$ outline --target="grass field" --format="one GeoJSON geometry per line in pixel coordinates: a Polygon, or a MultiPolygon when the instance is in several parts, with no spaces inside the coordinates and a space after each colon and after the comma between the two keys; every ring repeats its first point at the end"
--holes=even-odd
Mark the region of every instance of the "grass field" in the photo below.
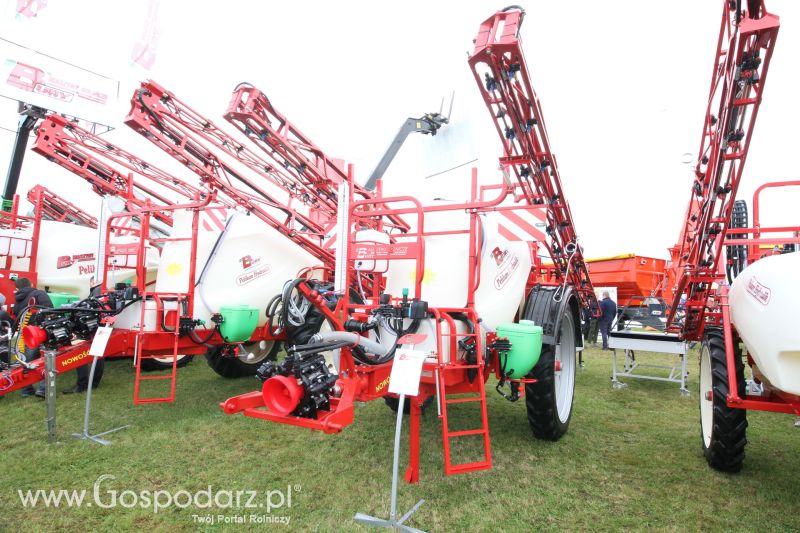
{"type": "MultiPolygon", "coordinates": [[[[23,507],[18,489],[86,489],[90,502],[94,484],[104,473],[115,476],[101,482],[101,502],[107,506],[114,490],[127,505],[142,503],[143,499],[121,498],[122,491],[206,491],[264,491],[292,489],[292,505],[272,512],[290,518],[289,529],[307,531],[365,530],[351,522],[356,512],[388,516],[394,416],[380,401],[358,407],[354,424],[339,435],[329,435],[222,413],[217,404],[229,396],[255,389],[255,379],[225,380],[213,373],[201,358],[180,371],[176,404],[132,406],[133,373],[129,361],[108,362],[103,386],[97,391],[92,429],[98,431],[129,423],[132,427],[111,436],[112,446],[102,447],[68,437],[81,427],[84,395],[58,397],[58,444],[47,444],[43,402],[13,394],[0,402],[3,423],[0,438],[0,530],[51,531],[85,530],[94,531],[235,531],[256,526],[218,523],[215,515],[243,516],[264,514],[263,509],[172,507],[165,509],[86,506],[54,509],[23,507]],[[199,524],[194,516],[214,515],[215,524],[199,524]]],[[[610,356],[593,348],[585,352],[586,366],[577,376],[574,413],[569,433],[556,444],[532,439],[522,404],[510,404],[489,388],[493,470],[448,477],[443,475],[440,426],[432,407],[423,419],[421,482],[416,486],[400,485],[399,508],[403,512],[421,498],[427,500],[410,524],[429,531],[566,530],[604,530],[633,529],[725,531],[744,530],[791,531],[800,529],[798,498],[800,488],[800,430],[793,427],[793,416],[749,412],[749,442],[744,470],[738,475],[722,475],[707,468],[700,449],[697,398],[697,354],[690,354],[691,398],[681,398],[676,385],[635,380],[623,391],[610,387],[610,356]]],[[[74,384],[72,375],[61,377],[60,389],[74,384]]],[[[467,414],[456,414],[456,423],[472,424],[467,414]]]]}

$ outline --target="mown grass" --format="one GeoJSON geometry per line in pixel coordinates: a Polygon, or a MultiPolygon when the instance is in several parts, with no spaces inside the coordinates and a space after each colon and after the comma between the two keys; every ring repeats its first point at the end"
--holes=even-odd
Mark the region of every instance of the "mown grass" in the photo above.
{"type": "MultiPolygon", "coordinates": [[[[710,470],[703,459],[699,441],[696,352],[690,356],[692,398],[681,397],[675,384],[631,380],[628,388],[614,391],[610,384],[610,356],[593,348],[585,352],[586,366],[577,376],[574,414],[569,433],[556,444],[532,439],[522,404],[510,404],[488,388],[493,462],[491,471],[444,477],[440,426],[433,407],[423,416],[421,483],[400,486],[399,507],[402,512],[423,497],[426,501],[410,523],[428,531],[566,530],[605,530],[632,529],[728,531],[752,529],[783,531],[800,530],[797,501],[800,490],[800,430],[793,428],[793,417],[751,411],[745,468],[739,475],[723,475],[710,470]]],[[[351,521],[356,512],[388,516],[393,416],[380,400],[357,408],[356,422],[339,435],[329,435],[238,416],[225,416],[216,404],[226,398],[255,388],[255,379],[223,380],[200,359],[180,371],[176,404],[132,406],[133,373],[127,361],[108,362],[103,386],[97,391],[92,430],[98,431],[129,423],[132,427],[110,436],[114,444],[104,447],[72,439],[69,435],[81,427],[84,395],[58,397],[58,444],[47,444],[43,402],[13,394],[1,401],[2,423],[0,438],[0,530],[58,531],[79,530],[106,531],[234,531],[255,526],[230,524],[198,525],[192,515],[207,515],[208,509],[171,507],[154,514],[152,508],[24,508],[16,491],[30,489],[88,489],[105,473],[116,477],[103,483],[103,490],[155,491],[244,490],[268,491],[297,485],[290,508],[273,512],[290,517],[291,530],[316,531],[366,530],[351,521]]],[[[236,515],[261,514],[258,509],[210,509],[211,514],[236,515]]],[[[454,423],[471,426],[472,418],[456,412],[454,423]]],[[[63,376],[60,389],[73,384],[73,376],[63,376]]]]}

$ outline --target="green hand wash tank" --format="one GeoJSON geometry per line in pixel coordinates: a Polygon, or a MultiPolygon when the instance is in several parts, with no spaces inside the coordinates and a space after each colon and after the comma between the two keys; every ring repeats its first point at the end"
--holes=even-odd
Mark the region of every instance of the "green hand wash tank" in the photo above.
{"type": "Polygon", "coordinates": [[[251,336],[255,330],[258,324],[258,309],[245,305],[237,305],[235,306],[221,306],[220,313],[224,319],[220,327],[220,332],[225,341],[234,343],[247,341],[251,336]]]}
{"type": "Polygon", "coordinates": [[[80,299],[79,297],[72,294],[66,293],[62,293],[50,292],[52,293],[47,293],[52,303],[54,308],[58,308],[65,304],[72,303],[80,299]]]}
{"type": "Polygon", "coordinates": [[[507,338],[511,344],[511,349],[506,353],[500,352],[500,368],[505,370],[508,377],[515,379],[523,378],[533,369],[539,358],[542,345],[542,327],[535,325],[533,321],[520,319],[519,323],[508,323],[499,325],[496,329],[497,336],[507,338]]]}

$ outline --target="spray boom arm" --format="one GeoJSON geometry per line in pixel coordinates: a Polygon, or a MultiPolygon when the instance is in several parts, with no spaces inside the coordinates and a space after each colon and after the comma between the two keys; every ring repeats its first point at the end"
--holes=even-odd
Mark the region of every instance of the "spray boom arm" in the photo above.
{"type": "Polygon", "coordinates": [[[312,187],[297,181],[284,166],[270,163],[237,141],[164,88],[149,80],[133,95],[131,110],[125,123],[198,175],[206,186],[217,191],[283,234],[325,264],[332,267],[334,263],[333,253],[322,246],[322,239],[330,225],[329,211],[335,213],[335,205],[321,187],[318,195],[311,192],[312,187]]]}
{"type": "Polygon", "coordinates": [[[546,212],[546,246],[554,264],[556,277],[559,283],[572,285],[578,293],[582,305],[587,307],[596,300],[574,226],[573,219],[561,185],[556,159],[550,148],[542,110],[531,83],[519,36],[519,29],[525,13],[519,7],[511,7],[497,13],[481,24],[469,62],[485,103],[494,121],[495,127],[503,145],[503,154],[499,164],[513,181],[515,195],[529,204],[543,206],[546,212]]]}
{"type": "MultiPolygon", "coordinates": [[[[340,183],[347,181],[347,175],[342,166],[328,156],[291,122],[275,108],[263,92],[248,84],[239,84],[233,94],[225,118],[245,135],[266,155],[273,159],[293,177],[295,181],[311,194],[320,198],[320,205],[328,205],[328,210],[325,214],[331,222],[336,221],[337,190],[340,183]]],[[[388,216],[389,223],[402,231],[408,231],[408,225],[401,219],[396,216],[388,216]]],[[[354,185],[354,192],[359,198],[366,199],[373,197],[371,191],[359,185],[354,185]]]]}
{"type": "MultiPolygon", "coordinates": [[[[58,115],[50,115],[43,120],[36,133],[36,138],[32,150],[86,180],[97,194],[118,197],[126,201],[131,211],[144,207],[147,199],[158,205],[167,206],[176,203],[166,195],[166,191],[176,194],[182,199],[204,198],[207,192],[174,177],[145,161],[115,146],[105,139],[88,131],[58,115]]],[[[173,217],[168,213],[153,213],[158,220],[171,226],[173,217]]]]}
{"type": "Polygon", "coordinates": [[[766,12],[763,0],[752,0],[745,2],[729,2],[723,1],[723,13],[703,130],[688,209],[678,242],[671,250],[672,261],[667,276],[674,291],[672,305],[668,319],[668,329],[680,332],[683,338],[696,341],[702,339],[707,305],[712,283],[719,280],[720,258],[762,96],[768,68],[779,27],[779,17],[766,12]],[[676,324],[676,311],[685,293],[685,319],[682,326],[676,324]],[[747,3],[747,10],[742,10],[741,3],[747,3]]]}
{"type": "Polygon", "coordinates": [[[27,198],[32,204],[36,205],[37,197],[41,198],[41,208],[45,216],[51,220],[62,222],[68,222],[96,229],[98,225],[97,219],[79,208],[41,185],[36,185],[28,191],[27,198]]]}

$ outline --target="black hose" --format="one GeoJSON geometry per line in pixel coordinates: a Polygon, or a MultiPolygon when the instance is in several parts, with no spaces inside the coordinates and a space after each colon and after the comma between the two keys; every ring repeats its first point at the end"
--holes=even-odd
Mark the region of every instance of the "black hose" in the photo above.
{"type": "MultiPolygon", "coordinates": [[[[283,326],[287,328],[291,325],[295,327],[301,327],[305,322],[305,317],[301,317],[303,322],[296,326],[288,321],[289,303],[292,297],[292,293],[299,285],[306,280],[303,278],[298,278],[286,283],[281,296],[282,306],[280,319],[283,326]]],[[[301,299],[305,299],[301,294],[298,300],[301,299]]]]}
{"type": "Polygon", "coordinates": [[[148,107],[144,101],[143,94],[147,92],[145,89],[139,89],[137,92],[137,97],[142,107],[153,120],[159,129],[159,130],[164,131],[163,125],[158,117],[153,110],[148,107]]]}
{"type": "Polygon", "coordinates": [[[347,341],[337,341],[323,344],[312,344],[294,345],[289,348],[288,353],[292,355],[296,355],[301,358],[307,355],[314,354],[330,350],[333,350],[351,345],[351,343],[347,341]]]}
{"type": "Polygon", "coordinates": [[[517,29],[517,35],[519,35],[519,29],[520,29],[525,16],[527,12],[521,6],[517,5],[511,5],[506,7],[501,10],[503,12],[507,12],[513,10],[520,10],[521,14],[519,22],[517,29]]]}
{"type": "Polygon", "coordinates": [[[266,316],[268,320],[269,330],[272,331],[274,325],[273,321],[276,313],[278,309],[278,305],[282,302],[282,294],[278,294],[271,299],[267,305],[265,311],[266,316]]]}
{"type": "Polygon", "coordinates": [[[190,340],[196,344],[201,345],[206,345],[211,339],[215,333],[218,329],[218,326],[214,326],[216,327],[212,328],[207,338],[203,340],[200,340],[195,330],[193,329],[189,332],[189,336],[190,340]]]}

